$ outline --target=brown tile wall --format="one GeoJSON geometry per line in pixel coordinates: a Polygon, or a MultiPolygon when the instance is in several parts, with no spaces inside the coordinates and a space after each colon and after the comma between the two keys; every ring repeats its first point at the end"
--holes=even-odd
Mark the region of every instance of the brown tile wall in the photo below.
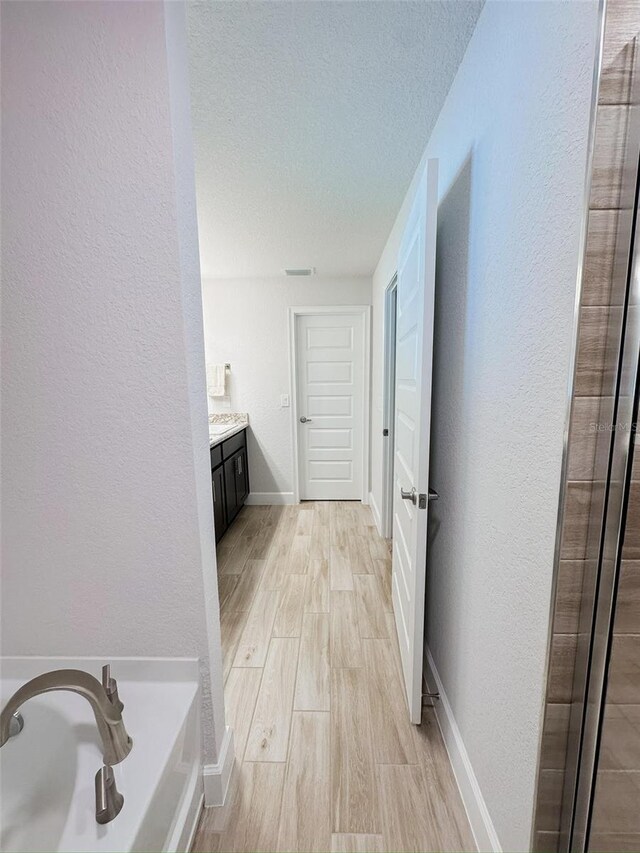
{"type": "Polygon", "coordinates": [[[613,632],[613,642],[608,674],[605,713],[599,757],[589,850],[640,851],[640,459],[634,459],[623,545],[623,556],[619,576],[613,632]]]}
{"type": "MultiPolygon", "coordinates": [[[[636,0],[609,0],[607,6],[603,58],[596,118],[587,235],[582,283],[574,388],[571,408],[561,541],[553,619],[547,695],[540,762],[534,843],[536,851],[556,851],[562,840],[560,834],[571,703],[574,699],[574,673],[580,635],[580,615],[592,591],[601,527],[605,476],[611,432],[596,426],[611,423],[615,374],[620,337],[626,266],[621,260],[617,242],[628,237],[632,200],[625,149],[631,99],[635,41],[640,29],[640,2],[636,0]]],[[[640,647],[627,637],[620,640],[620,691],[635,675],[629,672],[631,655],[640,666],[640,647]]],[[[639,563],[625,570],[629,598],[624,610],[630,620],[633,596],[640,600],[639,563]]],[[[640,561],[640,527],[638,523],[635,549],[640,561]]],[[[598,843],[605,845],[610,841],[600,833],[598,843]]],[[[629,726],[618,721],[618,727],[628,733],[629,726]]],[[[640,784],[640,774],[632,775],[634,783],[640,784]]],[[[637,491],[640,510],[640,480],[637,491]]],[[[633,838],[636,829],[628,828],[633,838]]]]}

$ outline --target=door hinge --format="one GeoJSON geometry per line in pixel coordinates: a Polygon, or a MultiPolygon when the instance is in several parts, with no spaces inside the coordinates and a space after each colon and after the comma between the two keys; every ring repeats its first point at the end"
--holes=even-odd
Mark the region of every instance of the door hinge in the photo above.
{"type": "Polygon", "coordinates": [[[383,437],[388,437],[389,433],[389,429],[388,428],[384,428],[382,432],[383,437]]]}

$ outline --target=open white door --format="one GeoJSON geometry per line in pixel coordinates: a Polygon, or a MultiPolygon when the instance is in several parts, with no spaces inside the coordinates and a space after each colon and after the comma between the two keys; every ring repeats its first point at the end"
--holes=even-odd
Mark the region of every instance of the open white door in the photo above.
{"type": "Polygon", "coordinates": [[[393,527],[393,604],[411,723],[421,723],[427,534],[427,511],[429,496],[429,457],[435,278],[435,253],[438,194],[438,160],[429,160],[416,194],[399,251],[397,287],[396,402],[394,464],[393,527]]]}

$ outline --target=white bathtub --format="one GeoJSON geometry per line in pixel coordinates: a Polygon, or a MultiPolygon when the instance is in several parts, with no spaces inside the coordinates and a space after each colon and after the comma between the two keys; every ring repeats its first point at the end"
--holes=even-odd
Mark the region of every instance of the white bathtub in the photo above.
{"type": "Polygon", "coordinates": [[[102,826],[95,822],[94,775],[102,765],[102,753],[93,713],[87,700],[70,692],[47,693],[29,700],[21,707],[25,729],[0,749],[0,851],[179,851],[188,849],[202,803],[202,782],[198,664],[196,660],[26,658],[3,658],[1,662],[0,700],[3,705],[20,685],[42,672],[64,668],[85,669],[100,679],[101,665],[109,661],[124,705],[123,718],[134,745],[128,757],[114,768],[117,787],[124,797],[123,809],[112,822],[102,826]]]}

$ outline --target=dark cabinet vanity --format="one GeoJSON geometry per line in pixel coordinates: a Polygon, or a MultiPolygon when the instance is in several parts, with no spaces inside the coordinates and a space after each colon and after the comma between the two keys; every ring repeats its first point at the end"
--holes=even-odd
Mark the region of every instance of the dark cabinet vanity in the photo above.
{"type": "Polygon", "coordinates": [[[249,483],[247,457],[246,429],[210,448],[213,501],[216,541],[217,543],[230,525],[244,504],[249,492],[249,483]]]}

